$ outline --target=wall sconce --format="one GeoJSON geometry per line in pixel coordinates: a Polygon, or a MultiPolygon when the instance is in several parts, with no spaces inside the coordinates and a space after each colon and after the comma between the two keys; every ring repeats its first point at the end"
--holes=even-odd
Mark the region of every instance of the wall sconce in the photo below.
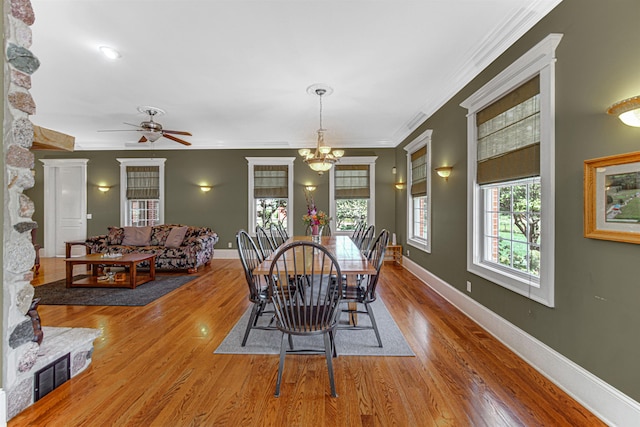
{"type": "Polygon", "coordinates": [[[199,185],[200,190],[205,193],[211,191],[212,187],[211,185],[199,185]]]}
{"type": "Polygon", "coordinates": [[[640,127],[640,96],[636,96],[621,101],[610,106],[606,113],[618,116],[623,123],[629,126],[636,127],[640,127]]]}
{"type": "Polygon", "coordinates": [[[445,181],[448,181],[448,177],[450,176],[452,170],[452,166],[443,166],[441,167],[435,168],[435,170],[439,176],[445,179],[445,181]]]}
{"type": "Polygon", "coordinates": [[[98,185],[98,187],[97,187],[99,191],[104,193],[109,191],[111,187],[110,186],[102,185],[98,185]]]}
{"type": "Polygon", "coordinates": [[[398,182],[396,183],[395,184],[395,188],[399,190],[401,190],[405,188],[406,187],[406,183],[402,182],[398,182]]]}
{"type": "Polygon", "coordinates": [[[311,192],[315,191],[317,187],[314,185],[306,185],[305,188],[307,191],[311,192]]]}

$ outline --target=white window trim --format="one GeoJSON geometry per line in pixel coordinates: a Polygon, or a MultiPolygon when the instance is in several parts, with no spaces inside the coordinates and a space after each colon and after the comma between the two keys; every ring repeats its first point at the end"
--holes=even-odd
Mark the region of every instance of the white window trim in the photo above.
{"type": "Polygon", "coordinates": [[[120,164],[120,222],[121,226],[127,225],[127,222],[129,205],[126,194],[127,192],[127,181],[126,166],[159,166],[159,195],[159,224],[164,224],[165,192],[165,166],[166,158],[118,158],[116,159],[120,164]]]}
{"type": "MultiPolygon", "coordinates": [[[[341,164],[350,165],[360,165],[364,164],[369,165],[369,182],[370,196],[368,205],[367,220],[367,225],[375,225],[375,163],[378,157],[376,156],[354,156],[352,157],[343,157],[339,160],[341,164]]],[[[335,168],[332,168],[330,173],[329,182],[329,213],[330,217],[335,218],[330,221],[332,233],[339,235],[351,235],[354,231],[337,231],[337,228],[335,224],[336,213],[335,192],[335,168]]]]}
{"type": "Polygon", "coordinates": [[[407,161],[407,212],[406,227],[407,244],[427,253],[431,253],[431,247],[432,235],[431,231],[432,215],[431,180],[431,138],[433,130],[429,129],[421,134],[403,148],[407,153],[406,157],[407,161]],[[413,199],[410,193],[412,177],[411,166],[411,155],[418,150],[426,146],[426,156],[427,154],[426,164],[427,172],[426,176],[427,208],[427,237],[426,242],[421,239],[419,240],[413,237],[413,199]]]}
{"type": "Polygon", "coordinates": [[[287,213],[288,217],[287,224],[287,234],[293,236],[293,225],[294,219],[293,214],[294,198],[293,185],[294,165],[295,157],[246,157],[248,165],[248,233],[254,237],[256,226],[257,225],[255,215],[256,210],[254,194],[254,165],[288,165],[288,200],[287,213]]]}
{"type": "Polygon", "coordinates": [[[468,220],[467,267],[468,271],[549,307],[554,307],[555,213],[555,50],[562,38],[562,34],[550,34],[471,96],[460,105],[468,110],[467,120],[468,146],[468,220]],[[481,191],[476,179],[477,165],[477,141],[476,113],[538,74],[540,75],[540,178],[542,195],[541,230],[541,265],[539,286],[534,285],[515,276],[493,268],[481,260],[482,231],[481,202],[481,191]]]}

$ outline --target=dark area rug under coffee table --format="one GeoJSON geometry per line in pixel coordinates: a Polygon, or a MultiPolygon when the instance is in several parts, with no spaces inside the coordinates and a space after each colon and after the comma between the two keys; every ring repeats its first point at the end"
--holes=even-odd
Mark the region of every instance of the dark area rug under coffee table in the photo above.
{"type": "MultiPolygon", "coordinates": [[[[40,305],[75,305],[98,306],[143,306],[163,296],[196,278],[198,276],[172,275],[162,276],[157,274],[155,280],[138,286],[134,289],[122,288],[79,287],[67,288],[64,279],[35,287],[35,293],[34,298],[40,298],[40,305]]],[[[82,276],[76,276],[73,280],[82,278],[82,276]]]]}

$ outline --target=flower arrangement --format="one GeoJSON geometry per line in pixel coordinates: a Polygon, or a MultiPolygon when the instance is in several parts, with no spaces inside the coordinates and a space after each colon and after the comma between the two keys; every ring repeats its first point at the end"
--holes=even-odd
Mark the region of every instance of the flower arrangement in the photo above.
{"type": "Polygon", "coordinates": [[[302,219],[305,224],[312,227],[315,226],[323,226],[328,225],[332,218],[323,211],[317,210],[312,194],[307,190],[305,190],[305,197],[307,204],[307,214],[303,215],[302,219]]]}

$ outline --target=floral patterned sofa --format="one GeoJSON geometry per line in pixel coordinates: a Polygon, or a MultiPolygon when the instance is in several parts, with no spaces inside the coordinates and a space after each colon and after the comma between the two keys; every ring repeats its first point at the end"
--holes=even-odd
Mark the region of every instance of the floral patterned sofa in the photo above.
{"type": "MultiPolygon", "coordinates": [[[[207,227],[197,227],[174,224],[167,224],[148,227],[108,227],[108,234],[88,238],[86,242],[92,253],[119,253],[123,254],[132,253],[156,253],[156,269],[173,270],[187,270],[191,273],[197,271],[198,267],[209,264],[213,256],[214,246],[218,240],[218,235],[207,227]]],[[[149,267],[148,262],[142,262],[139,267],[149,267]]]]}

